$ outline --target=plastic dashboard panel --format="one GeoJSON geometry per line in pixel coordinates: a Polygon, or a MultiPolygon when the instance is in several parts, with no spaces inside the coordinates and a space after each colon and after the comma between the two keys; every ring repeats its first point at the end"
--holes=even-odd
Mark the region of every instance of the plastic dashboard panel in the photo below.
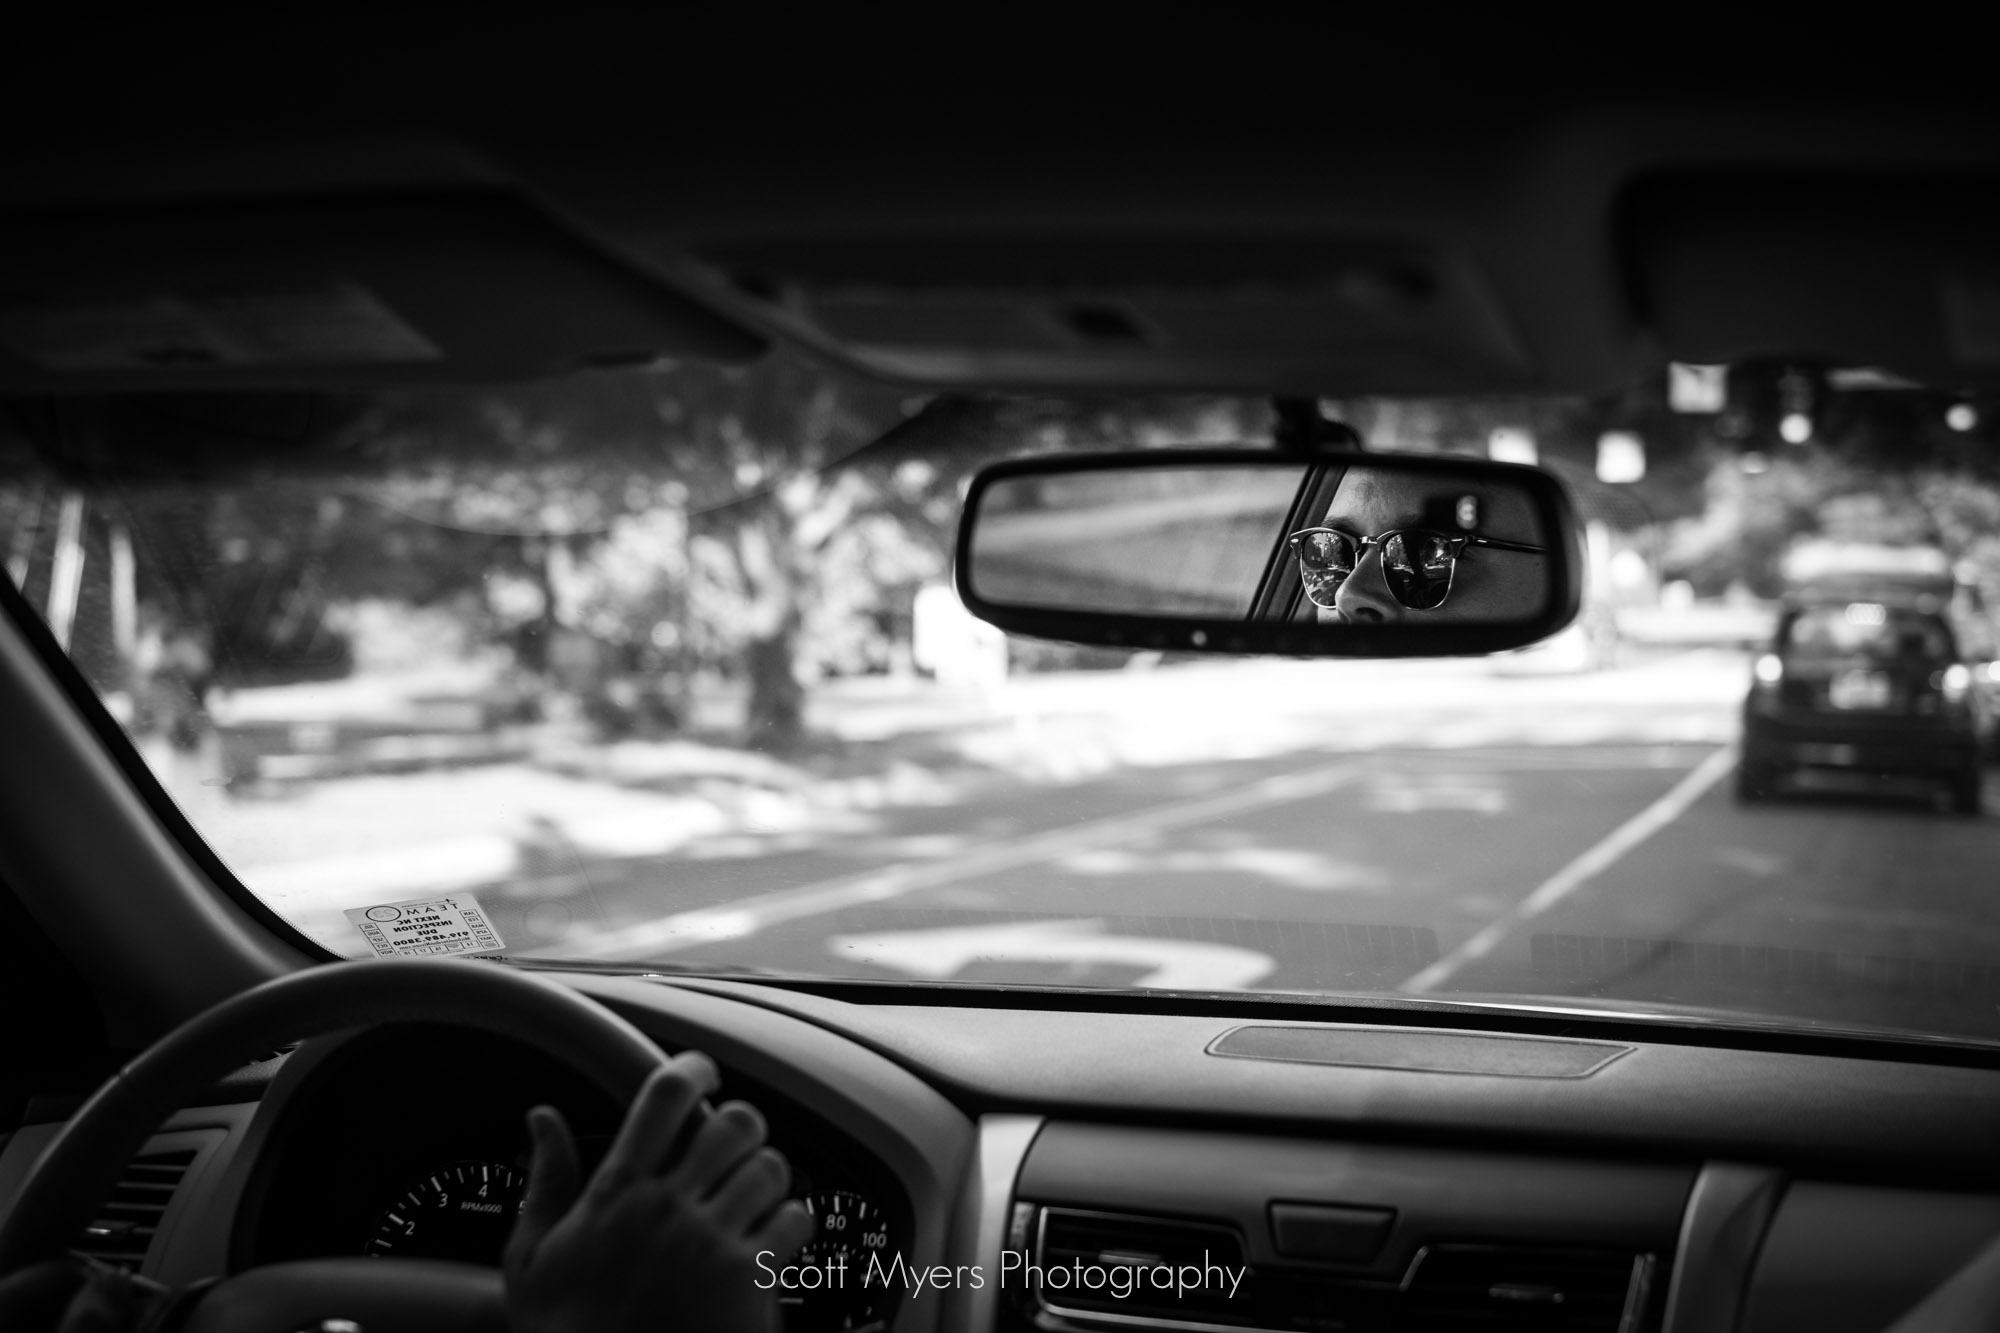
{"type": "Polygon", "coordinates": [[[1211,1220],[1237,1230],[1252,1265],[1293,1263],[1274,1248],[1266,1211],[1275,1200],[1393,1209],[1394,1225],[1373,1261],[1345,1266],[1349,1276],[1393,1280],[1405,1272],[1423,1244],[1449,1239],[1613,1247],[1671,1255],[1694,1173],[1692,1167],[1166,1129],[1056,1122],[1046,1125],[1027,1157],[1019,1182],[1019,1196],[1035,1202],[1211,1220]]]}
{"type": "MultiPolygon", "coordinates": [[[[945,1263],[956,1225],[953,1209],[972,1187],[976,1142],[975,1125],[939,1093],[903,1068],[824,1028],[762,1008],[675,987],[622,978],[577,977],[565,979],[616,1010],[669,1050],[697,1047],[712,1055],[729,1075],[762,1086],[859,1145],[902,1183],[909,1204],[911,1229],[905,1250],[912,1264],[945,1263]]],[[[338,1055],[352,1033],[309,1043],[284,1064],[254,1115],[238,1116],[225,1143],[216,1147],[197,1209],[176,1204],[177,1227],[157,1244],[146,1271],[176,1286],[222,1270],[233,1225],[243,1219],[249,1189],[267,1155],[287,1150],[280,1139],[293,1101],[313,1087],[316,1066],[338,1055]]],[[[895,1326],[910,1333],[942,1327],[943,1298],[934,1291],[905,1300],[895,1326]]]]}
{"type": "MultiPolygon", "coordinates": [[[[1230,1006],[1234,1016],[1091,1009],[1080,995],[1055,1008],[849,1002],[821,995],[734,981],[681,984],[808,1018],[896,1059],[967,1106],[1111,1120],[1177,1121],[1312,1135],[1689,1163],[1713,1160],[1758,1163],[1798,1176],[1955,1192],[2000,1192],[2000,1059],[1983,1056],[1984,1064],[1932,1062],[1922,1048],[1838,1054],[1683,1041],[1672,1026],[1641,1040],[1627,1027],[1615,1035],[1632,1050],[1584,1079],[1549,1079],[1218,1058],[1206,1052],[1213,1040],[1246,1022],[1242,1007],[1230,1006]]],[[[1551,1025],[1529,1015],[1519,1025],[1524,1033],[1551,1025]]],[[[1479,1022],[1489,1032],[1507,1021],[1497,1013],[1479,1022]]],[[[1384,1011],[1382,1026],[1396,1025],[1395,1011],[1384,1011]]],[[[1281,1021],[1299,1023],[1296,1008],[1281,1021]]]]}
{"type": "Polygon", "coordinates": [[[1268,1199],[1378,1200],[1409,1210],[1377,1269],[1392,1269],[1425,1228],[1474,1228],[1518,1241],[1614,1238],[1656,1250],[1670,1277],[1665,1333],[1882,1330],[2000,1235],[2000,1070],[1876,1054],[1803,1053],[1637,1039],[1621,1032],[1631,1051],[1584,1079],[1540,1079],[1216,1059],[1204,1050],[1241,1019],[1179,1014],[868,1004],[747,984],[703,982],[701,988],[809,1017],[900,1060],[968,1106],[1051,1115],[1021,1158],[1018,1199],[1227,1221],[1257,1246],[1269,1245],[1259,1211],[1268,1199]]]}
{"type": "Polygon", "coordinates": [[[1739,1333],[1788,1333],[1795,1329],[1818,1333],[1880,1333],[1964,1265],[2000,1233],[2000,1197],[1800,1181],[1790,1186],[1762,1242],[1754,1276],[1745,1297],[1739,1333]]]}
{"type": "MultiPolygon", "coordinates": [[[[1239,1017],[854,1003],[754,984],[570,976],[568,983],[610,1005],[667,1048],[702,1047],[733,1073],[814,1114],[897,1174],[913,1208],[912,1262],[995,1265],[1019,1202],[1214,1219],[1241,1232],[1254,1260],[1273,1257],[1264,1209],[1277,1199],[1396,1208],[1397,1218],[1379,1254],[1353,1274],[1391,1275],[1428,1238],[1629,1246],[1656,1254],[1672,1285],[1665,1330],[1881,1329],[2000,1234],[2000,1191],[1994,1191],[2000,1071],[1626,1039],[1634,1049],[1586,1078],[1540,1079],[1217,1059],[1203,1049],[1239,1017]]],[[[308,1045],[282,1068],[260,1105],[181,1112],[171,1131],[203,1130],[203,1165],[176,1200],[148,1271],[177,1284],[217,1270],[254,1166],[318,1062],[348,1043],[341,1036],[308,1045]]],[[[907,1300],[895,1328],[981,1333],[1007,1324],[992,1288],[907,1300]]],[[[0,1150],[0,1196],[48,1131],[30,1125],[0,1150]]]]}

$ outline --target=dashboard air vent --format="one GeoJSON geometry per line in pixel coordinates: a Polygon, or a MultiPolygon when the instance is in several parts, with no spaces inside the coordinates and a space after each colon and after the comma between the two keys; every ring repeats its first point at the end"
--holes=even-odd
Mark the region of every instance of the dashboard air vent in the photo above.
{"type": "Polygon", "coordinates": [[[1051,1314],[1089,1318],[1107,1315],[1179,1324],[1228,1325],[1253,1323],[1251,1289],[1254,1278],[1245,1265],[1241,1237],[1226,1227],[1161,1218],[1052,1207],[1042,1209],[1034,1261],[1041,1270],[1038,1288],[1030,1281],[1041,1306],[1051,1314]],[[1152,1274],[1161,1267],[1199,1271],[1203,1277],[1180,1290],[1170,1282],[1163,1290],[1151,1281],[1152,1274]]]}
{"type": "Polygon", "coordinates": [[[1405,1323],[1440,1333],[1474,1329],[1487,1333],[1625,1333],[1639,1327],[1650,1283],[1652,1257],[1619,1252],[1457,1245],[1434,1246],[1423,1253],[1405,1291],[1400,1310],[1405,1323]]]}
{"type": "Polygon", "coordinates": [[[77,1251],[132,1271],[140,1267],[173,1195],[194,1160],[197,1151],[188,1149],[142,1154],[132,1160],[112,1190],[97,1218],[86,1228],[77,1251]]]}

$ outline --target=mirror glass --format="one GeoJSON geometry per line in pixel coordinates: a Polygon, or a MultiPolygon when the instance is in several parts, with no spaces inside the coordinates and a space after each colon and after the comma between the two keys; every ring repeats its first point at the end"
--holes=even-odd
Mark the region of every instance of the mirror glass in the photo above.
{"type": "Polygon", "coordinates": [[[996,483],[985,497],[972,549],[980,595],[995,602],[1128,614],[1210,617],[1240,616],[1248,609],[1271,560],[1273,535],[1285,526],[1307,469],[1301,466],[1244,468],[1198,467],[1081,471],[1011,478],[996,483]]]}
{"type": "MultiPolygon", "coordinates": [[[[1014,461],[983,473],[969,498],[961,549],[961,590],[973,610],[1005,628],[1099,642],[1134,642],[1135,625],[1112,621],[1200,621],[1309,630],[1474,627],[1508,631],[1513,645],[1557,629],[1574,611],[1575,593],[1566,502],[1554,478],[1536,469],[1448,455],[1277,455],[1245,450],[1014,461]],[[1050,613],[1060,620],[1033,628],[1011,613],[1050,613]]],[[[1245,651],[1270,651],[1270,643],[1234,640],[1245,651]]],[[[1491,651],[1471,642],[1448,651],[1491,651]]]]}

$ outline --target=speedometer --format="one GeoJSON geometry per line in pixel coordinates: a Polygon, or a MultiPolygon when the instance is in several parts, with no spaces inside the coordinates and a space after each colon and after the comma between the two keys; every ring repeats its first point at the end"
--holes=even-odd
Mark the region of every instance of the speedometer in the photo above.
{"type": "Polygon", "coordinates": [[[814,1222],[813,1236],[793,1260],[799,1271],[826,1274],[819,1282],[799,1284],[802,1289],[781,1297],[791,1333],[861,1330],[884,1327],[902,1289],[902,1274],[894,1270],[895,1250],[886,1213],[875,1201],[851,1191],[833,1190],[809,1194],[802,1199],[814,1222]]]}
{"type": "Polygon", "coordinates": [[[497,1264],[524,1198],[526,1182],[522,1172],[502,1163],[476,1159],[455,1162],[438,1169],[410,1187],[380,1214],[364,1252],[373,1256],[418,1257],[488,1264],[497,1264]]]}

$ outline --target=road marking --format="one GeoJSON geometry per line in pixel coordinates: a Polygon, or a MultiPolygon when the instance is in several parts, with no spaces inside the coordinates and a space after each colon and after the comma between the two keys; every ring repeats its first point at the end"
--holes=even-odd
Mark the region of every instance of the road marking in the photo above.
{"type": "Polygon", "coordinates": [[[1141,966],[1148,970],[1130,984],[1142,988],[1193,991],[1241,990],[1257,984],[1277,966],[1274,960],[1258,951],[1210,942],[1104,934],[1104,922],[1096,920],[1050,920],[837,936],[826,941],[828,950],[848,960],[864,962],[919,978],[947,981],[974,962],[993,961],[1141,966]]]}
{"type": "Polygon", "coordinates": [[[1385,775],[1369,785],[1364,800],[1365,808],[1376,813],[1415,814],[1436,811],[1467,812],[1491,817],[1504,814],[1509,802],[1505,785],[1490,779],[1496,776],[1447,771],[1432,775],[1403,774],[1385,775]],[[1475,780],[1482,775],[1489,779],[1483,782],[1475,780]]]}
{"type": "Polygon", "coordinates": [[[1551,876],[1514,908],[1486,926],[1453,951],[1403,982],[1398,989],[1410,993],[1431,992],[1448,983],[1459,970],[1489,954],[1505,936],[1551,908],[1679,817],[1736,765],[1736,746],[1727,745],[1714,752],[1656,800],[1551,876]]]}
{"type": "Polygon", "coordinates": [[[1353,781],[1366,770],[1368,758],[1357,756],[1302,770],[1271,776],[1227,792],[1165,804],[1132,814],[1109,817],[1065,828],[982,844],[961,855],[932,862],[905,863],[784,890],[719,907],[694,910],[564,942],[563,955],[578,958],[640,958],[754,934],[782,922],[892,898],[1131,840],[1153,833],[1325,795],[1353,781]]]}

